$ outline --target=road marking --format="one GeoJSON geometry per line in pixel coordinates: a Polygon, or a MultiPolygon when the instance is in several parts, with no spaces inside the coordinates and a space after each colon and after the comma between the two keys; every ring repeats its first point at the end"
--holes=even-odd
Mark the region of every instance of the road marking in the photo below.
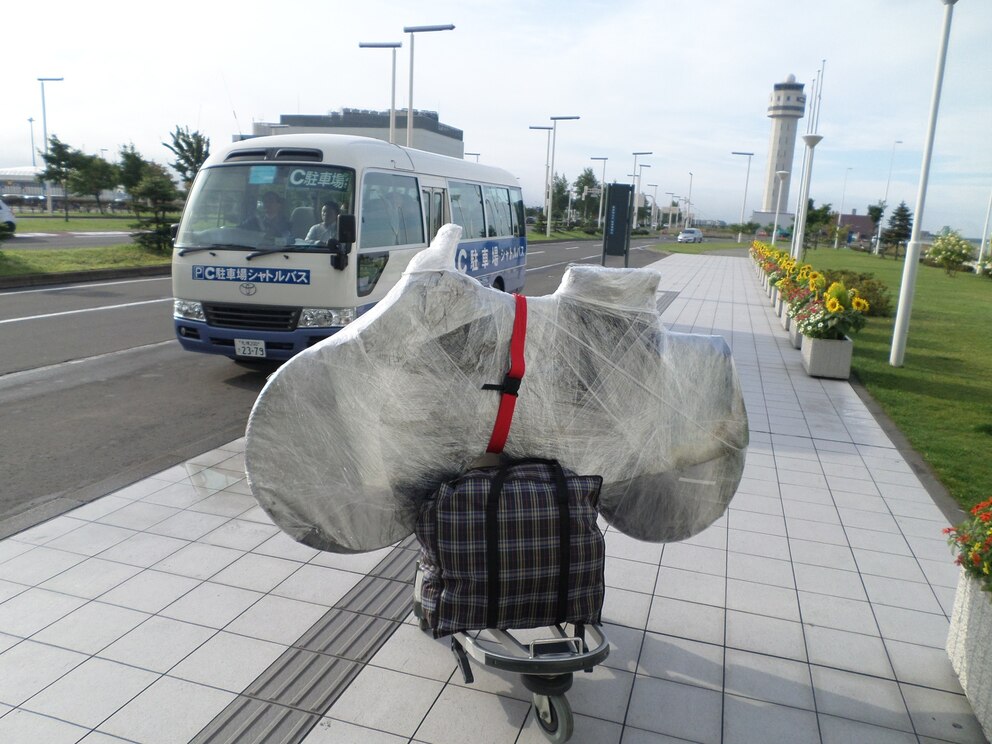
{"type": "Polygon", "coordinates": [[[119,309],[163,302],[173,302],[173,297],[169,297],[152,300],[104,306],[52,313],[1,320],[0,325],[33,320],[64,316],[98,311],[119,309]]]}
{"type": "Polygon", "coordinates": [[[545,251],[534,251],[528,250],[527,253],[528,256],[535,255],[540,255],[545,253],[545,251]]]}
{"type": "Polygon", "coordinates": [[[47,287],[36,289],[29,289],[0,292],[0,297],[11,295],[31,293],[36,293],[55,292],[74,289],[111,286],[123,284],[138,283],[154,281],[171,281],[171,276],[165,275],[155,277],[96,283],[91,282],[47,287]]]}

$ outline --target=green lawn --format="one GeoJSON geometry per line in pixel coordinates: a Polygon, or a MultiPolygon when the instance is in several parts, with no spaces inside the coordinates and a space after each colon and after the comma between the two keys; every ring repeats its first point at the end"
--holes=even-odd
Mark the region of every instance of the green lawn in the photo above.
{"type": "Polygon", "coordinates": [[[10,250],[0,243],[0,277],[9,277],[36,274],[61,273],[101,269],[128,268],[161,265],[168,265],[171,261],[171,252],[163,253],[147,250],[135,244],[128,244],[104,247],[64,249],[10,250]]]}
{"type": "Polygon", "coordinates": [[[17,232],[21,233],[38,232],[85,232],[122,231],[127,232],[133,230],[132,224],[138,220],[133,214],[116,216],[84,215],[71,212],[68,222],[62,214],[46,215],[26,213],[17,215],[17,232]]]}
{"type": "Polygon", "coordinates": [[[992,280],[964,272],[950,278],[942,270],[921,264],[918,271],[903,367],[897,368],[889,364],[895,312],[904,262],[853,251],[822,249],[808,252],[805,260],[818,269],[844,269],[872,273],[889,287],[893,300],[893,317],[870,317],[865,328],[855,337],[852,370],[913,446],[928,462],[954,498],[965,508],[992,496],[992,280]]]}

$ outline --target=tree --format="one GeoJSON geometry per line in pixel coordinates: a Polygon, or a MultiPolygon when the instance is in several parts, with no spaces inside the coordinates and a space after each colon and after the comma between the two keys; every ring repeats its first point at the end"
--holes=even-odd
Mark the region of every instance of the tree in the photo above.
{"type": "Polygon", "coordinates": [[[912,225],[913,219],[912,214],[905,202],[903,200],[894,210],[888,221],[888,227],[883,231],[882,236],[883,243],[895,246],[895,258],[898,259],[898,250],[899,244],[908,240],[912,233],[912,225]]]}
{"type": "Polygon", "coordinates": [[[103,211],[100,199],[101,191],[112,189],[117,185],[119,178],[118,168],[98,156],[79,153],[75,169],[70,173],[67,181],[68,187],[74,194],[94,196],[99,212],[103,211]]]}
{"type": "Polygon", "coordinates": [[[196,174],[204,162],[209,156],[209,139],[197,131],[191,133],[187,127],[180,128],[177,124],[175,131],[171,133],[172,143],[161,143],[176,156],[176,160],[170,165],[179,173],[186,191],[188,191],[196,174]]]}
{"type": "Polygon", "coordinates": [[[165,168],[155,163],[146,163],[145,171],[140,181],[131,189],[132,205],[139,218],[139,222],[132,226],[139,230],[132,234],[136,242],[148,249],[166,251],[171,243],[171,224],[167,214],[172,211],[178,193],[175,185],[165,168]]]}
{"type": "Polygon", "coordinates": [[[867,206],[867,213],[873,224],[876,232],[882,220],[886,206],[884,201],[880,200],[877,204],[867,206]]]}
{"type": "Polygon", "coordinates": [[[599,211],[599,196],[586,195],[588,190],[601,188],[599,182],[596,178],[591,167],[587,167],[576,179],[573,185],[574,190],[577,196],[582,199],[583,205],[583,220],[587,219],[591,207],[593,213],[598,217],[599,211]]]}
{"type": "Polygon", "coordinates": [[[69,179],[85,154],[60,141],[54,133],[49,139],[48,153],[41,153],[46,166],[39,178],[40,180],[55,183],[62,187],[64,196],[63,201],[65,216],[65,221],[68,221],[68,209],[69,179]]]}
{"type": "Polygon", "coordinates": [[[135,149],[133,144],[120,147],[119,156],[119,180],[120,184],[128,194],[137,186],[143,177],[149,164],[135,149]]]}
{"type": "Polygon", "coordinates": [[[559,219],[563,219],[568,205],[569,197],[568,199],[569,184],[566,176],[556,174],[553,179],[552,192],[552,205],[553,213],[559,219]]]}
{"type": "Polygon", "coordinates": [[[819,238],[826,233],[832,219],[835,219],[831,212],[831,204],[827,203],[818,208],[814,208],[814,199],[809,199],[806,220],[804,243],[808,243],[812,238],[814,250],[818,245],[819,238]]]}

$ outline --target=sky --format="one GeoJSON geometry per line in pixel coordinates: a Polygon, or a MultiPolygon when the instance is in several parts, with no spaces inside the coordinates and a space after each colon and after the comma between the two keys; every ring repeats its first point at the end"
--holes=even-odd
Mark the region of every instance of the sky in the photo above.
{"type": "MultiPolygon", "coordinates": [[[[32,128],[36,150],[43,148],[40,76],[66,78],[45,84],[47,131],[76,148],[114,160],[121,146],[132,143],[145,158],[167,164],[173,156],[163,145],[177,125],[202,132],[216,148],[259,121],[277,121],[281,113],[328,113],[345,108],[389,110],[392,56],[387,49],[359,49],[359,42],[402,41],[397,57],[396,107],[407,107],[410,64],[407,26],[454,24],[455,30],[416,35],[413,108],[438,111],[441,122],[463,130],[465,150],[519,177],[528,206],[542,202],[548,135],[527,127],[550,125],[550,116],[580,116],[580,120],[558,122],[554,170],[572,181],[588,166],[600,180],[606,156],[606,181],[630,182],[637,150],[653,153],[640,158],[643,192],[665,204],[668,192],[686,196],[691,182],[695,218],[735,222],[761,207],[771,127],[766,111],[773,84],[793,73],[809,95],[815,79],[821,98],[810,191],[815,202],[863,214],[888,191],[890,207],[904,200],[915,215],[945,9],[942,0],[696,0],[687,3],[668,0],[437,0],[415,4],[391,0],[292,0],[228,3],[174,0],[155,11],[117,0],[83,3],[50,0],[42,17],[30,3],[6,3],[2,13],[5,64],[0,112],[0,167],[31,165],[32,128]],[[732,151],[754,152],[749,162],[732,151]]],[[[947,225],[968,237],[980,237],[992,197],[992,1],[958,0],[954,10],[922,226],[933,233],[947,225]]],[[[795,155],[789,213],[795,210],[802,159],[801,141],[795,155]]]]}

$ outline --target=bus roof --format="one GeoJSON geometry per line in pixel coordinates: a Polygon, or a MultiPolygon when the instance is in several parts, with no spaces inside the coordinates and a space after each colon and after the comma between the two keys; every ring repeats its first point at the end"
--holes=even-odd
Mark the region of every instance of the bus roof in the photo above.
{"type": "Polygon", "coordinates": [[[203,167],[215,166],[229,161],[252,162],[251,154],[257,154],[257,160],[273,163],[286,162],[317,162],[315,156],[319,150],[322,163],[359,169],[370,168],[394,169],[519,187],[518,179],[506,170],[460,159],[388,143],[378,139],[358,136],[320,133],[303,133],[257,137],[233,143],[212,152],[203,167]]]}

